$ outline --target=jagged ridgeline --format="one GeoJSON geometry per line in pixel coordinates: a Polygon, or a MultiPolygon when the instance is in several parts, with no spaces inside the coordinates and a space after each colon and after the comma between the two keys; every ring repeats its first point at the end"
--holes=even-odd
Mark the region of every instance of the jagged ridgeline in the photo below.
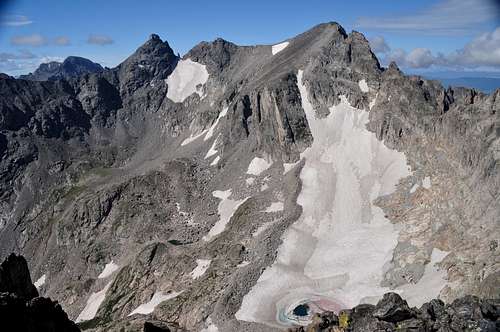
{"type": "MultiPolygon", "coordinates": [[[[180,59],[168,44],[155,34],[122,63],[111,70],[75,56],[60,64],[49,64],[18,80],[2,74],[0,81],[0,256],[7,257],[12,251],[25,255],[40,294],[57,300],[83,331],[136,331],[151,323],[175,331],[276,331],[311,323],[322,312],[336,312],[362,304],[377,304],[387,292],[396,292],[413,308],[438,297],[447,303],[468,294],[489,298],[500,298],[499,229],[500,89],[489,95],[467,88],[444,88],[437,82],[403,74],[394,63],[383,69],[361,33],[347,32],[337,23],[326,23],[276,45],[240,46],[221,39],[200,43],[180,59]]],[[[483,313],[481,317],[494,322],[496,315],[483,313]]]]}

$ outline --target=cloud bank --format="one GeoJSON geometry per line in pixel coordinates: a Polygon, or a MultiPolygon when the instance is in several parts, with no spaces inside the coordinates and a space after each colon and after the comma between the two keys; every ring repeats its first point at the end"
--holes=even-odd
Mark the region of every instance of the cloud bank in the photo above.
{"type": "Polygon", "coordinates": [[[362,17],[357,20],[355,24],[357,28],[395,32],[396,31],[408,33],[409,32],[415,32],[436,35],[455,35],[472,34],[476,32],[479,25],[489,21],[499,19],[500,5],[495,0],[440,0],[438,3],[424,10],[412,15],[393,15],[389,17],[362,17]]]}
{"type": "Polygon", "coordinates": [[[93,34],[88,37],[87,42],[89,44],[100,45],[102,46],[111,44],[114,42],[113,39],[108,36],[104,35],[97,35],[93,34]]]}
{"type": "Polygon", "coordinates": [[[399,48],[392,50],[387,44],[382,36],[378,36],[371,39],[370,42],[373,52],[378,53],[383,63],[387,64],[394,60],[400,67],[419,68],[428,68],[432,66],[438,66],[460,68],[494,67],[500,69],[500,26],[493,31],[481,34],[468,43],[461,49],[455,51],[445,55],[441,53],[433,54],[431,50],[427,48],[416,48],[409,52],[399,48]]]}

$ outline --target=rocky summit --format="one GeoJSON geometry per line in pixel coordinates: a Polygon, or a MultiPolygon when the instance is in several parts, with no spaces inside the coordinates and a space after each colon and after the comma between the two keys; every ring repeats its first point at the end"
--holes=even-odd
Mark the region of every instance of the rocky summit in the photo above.
{"type": "MultiPolygon", "coordinates": [[[[240,46],[222,39],[200,43],[180,58],[167,43],[154,34],[118,67],[101,69],[82,60],[39,68],[48,74],[18,78],[0,75],[0,259],[14,252],[26,257],[38,294],[57,300],[69,317],[84,331],[280,331],[293,328],[327,331],[336,329],[353,330],[457,331],[498,328],[498,300],[500,296],[499,228],[500,212],[500,88],[488,95],[469,88],[443,88],[440,83],[405,74],[393,63],[387,68],[382,67],[363,35],[355,31],[348,33],[338,23],[325,23],[275,45],[240,46]]],[[[14,288],[29,277],[13,278],[1,276],[14,288]]],[[[28,287],[15,294],[35,296],[35,289],[28,287]]]]}

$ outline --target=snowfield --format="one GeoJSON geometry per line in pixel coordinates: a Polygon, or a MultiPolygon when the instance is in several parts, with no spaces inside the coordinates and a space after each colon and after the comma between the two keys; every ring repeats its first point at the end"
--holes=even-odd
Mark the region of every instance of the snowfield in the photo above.
{"type": "Polygon", "coordinates": [[[275,55],[285,49],[289,44],[289,42],[284,42],[272,46],[272,54],[275,55]]]}
{"type": "Polygon", "coordinates": [[[142,314],[144,315],[152,313],[156,307],[158,305],[162,302],[172,299],[176,297],[182,293],[184,291],[176,292],[170,292],[165,294],[163,291],[160,291],[155,293],[149,302],[142,304],[129,314],[128,316],[131,316],[135,314],[142,314]]]}
{"type": "MultiPolygon", "coordinates": [[[[326,118],[318,119],[308,97],[306,88],[302,81],[302,71],[299,71],[298,80],[303,106],[314,140],[312,145],[302,153],[301,158],[305,158],[305,164],[301,172],[302,188],[297,201],[303,208],[302,215],[285,233],[274,264],[265,270],[256,284],[244,298],[236,317],[240,320],[263,323],[270,326],[279,327],[308,323],[293,314],[293,309],[300,304],[307,303],[312,307],[333,310],[352,307],[361,303],[374,303],[389,289],[380,286],[387,264],[391,261],[394,248],[397,244],[398,232],[390,221],[384,217],[383,211],[372,203],[375,198],[393,192],[400,179],[411,174],[404,154],[388,148],[365,128],[370,113],[350,107],[345,97],[341,98],[341,102],[330,109],[330,113],[326,118]]],[[[433,288],[418,287],[418,292],[412,291],[414,284],[398,291],[414,305],[437,295],[445,284],[442,280],[435,283],[433,288]]]]}
{"type": "Polygon", "coordinates": [[[362,92],[366,93],[369,92],[369,88],[365,79],[363,79],[359,81],[358,84],[362,92]]]}
{"type": "Polygon", "coordinates": [[[175,102],[183,102],[186,98],[196,92],[202,98],[202,91],[199,87],[203,85],[207,82],[209,75],[204,65],[197,63],[189,59],[184,60],[179,60],[176,67],[167,79],[168,90],[167,93],[167,98],[175,102]]]}

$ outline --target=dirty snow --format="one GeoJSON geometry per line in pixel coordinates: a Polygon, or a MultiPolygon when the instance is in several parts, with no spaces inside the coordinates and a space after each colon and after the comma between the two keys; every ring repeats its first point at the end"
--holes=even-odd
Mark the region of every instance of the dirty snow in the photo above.
{"type": "Polygon", "coordinates": [[[270,206],[265,209],[264,212],[269,213],[278,212],[283,210],[284,206],[285,205],[281,202],[272,202],[270,206]]]}
{"type": "Polygon", "coordinates": [[[112,261],[111,262],[107,264],[101,273],[98,277],[100,279],[106,278],[113,274],[117,269],[118,271],[119,266],[117,265],[112,261]]]}
{"type": "Polygon", "coordinates": [[[431,181],[430,176],[429,178],[428,176],[424,178],[422,182],[422,187],[426,189],[430,189],[431,187],[431,181]]]}
{"type": "Polygon", "coordinates": [[[162,291],[160,291],[155,293],[149,302],[142,304],[129,314],[128,316],[131,316],[135,314],[142,314],[146,315],[152,313],[156,307],[158,305],[162,302],[172,299],[176,297],[182,293],[184,291],[176,292],[172,292],[166,293],[162,291]]]}
{"type": "Polygon", "coordinates": [[[39,288],[44,285],[46,281],[46,274],[42,275],[34,284],[34,285],[37,289],[41,289],[39,288]]]}
{"type": "Polygon", "coordinates": [[[280,43],[272,46],[272,54],[274,55],[280,52],[284,49],[289,45],[289,42],[285,41],[287,42],[280,43]]]}
{"type": "Polygon", "coordinates": [[[272,165],[272,162],[269,162],[265,159],[257,157],[255,157],[250,163],[248,167],[247,174],[249,174],[257,176],[259,175],[266,170],[272,165]]]}
{"type": "Polygon", "coordinates": [[[181,146],[184,146],[196,140],[207,133],[208,130],[203,130],[203,131],[193,136],[193,134],[192,134],[181,143],[181,146]]]}
{"type": "Polygon", "coordinates": [[[189,59],[184,60],[179,60],[176,67],[167,79],[168,90],[167,93],[167,98],[168,98],[175,102],[183,102],[186,98],[196,92],[202,98],[202,92],[198,87],[201,85],[205,84],[208,79],[209,75],[204,65],[194,62],[189,59]]]}
{"type": "Polygon", "coordinates": [[[358,84],[362,92],[366,93],[369,92],[369,88],[365,79],[363,79],[359,81],[358,84]]]}
{"type": "Polygon", "coordinates": [[[240,205],[244,203],[248,198],[240,200],[233,200],[229,199],[233,190],[229,189],[228,190],[222,191],[217,190],[212,193],[213,196],[222,200],[219,202],[218,209],[219,219],[210,230],[208,234],[203,237],[203,241],[209,241],[224,231],[226,226],[229,222],[234,213],[238,209],[240,205]]]}
{"type": "Polygon", "coordinates": [[[194,270],[190,273],[190,276],[194,279],[196,279],[200,277],[206,272],[209,267],[211,263],[211,260],[201,259],[197,259],[196,261],[197,265],[194,270]]]}
{"type": "Polygon", "coordinates": [[[107,290],[108,290],[112,283],[111,281],[100,291],[92,293],[88,299],[85,307],[79,315],[76,320],[77,324],[79,322],[90,320],[94,318],[100,306],[104,300],[106,295],[107,290]]]}
{"type": "Polygon", "coordinates": [[[204,139],[205,141],[212,137],[213,135],[213,133],[219,122],[221,118],[226,116],[228,109],[228,107],[224,107],[222,111],[219,114],[217,119],[216,120],[209,129],[204,139]]]}
{"type": "Polygon", "coordinates": [[[318,119],[309,101],[305,87],[302,83],[302,71],[299,71],[298,80],[304,110],[314,139],[312,145],[300,155],[306,160],[300,175],[303,185],[297,201],[303,208],[302,215],[285,233],[274,264],[265,270],[255,285],[244,298],[236,317],[240,320],[256,322],[280,328],[294,324],[289,317],[295,305],[310,301],[322,301],[327,303],[332,310],[354,306],[367,300],[379,297],[389,289],[379,286],[383,278],[384,266],[391,260],[393,250],[397,243],[398,233],[390,221],[384,217],[383,211],[372,203],[375,198],[393,192],[398,180],[410,174],[404,154],[388,148],[365,128],[370,113],[352,108],[343,97],[340,104],[331,108],[330,114],[326,118],[318,119]]]}

